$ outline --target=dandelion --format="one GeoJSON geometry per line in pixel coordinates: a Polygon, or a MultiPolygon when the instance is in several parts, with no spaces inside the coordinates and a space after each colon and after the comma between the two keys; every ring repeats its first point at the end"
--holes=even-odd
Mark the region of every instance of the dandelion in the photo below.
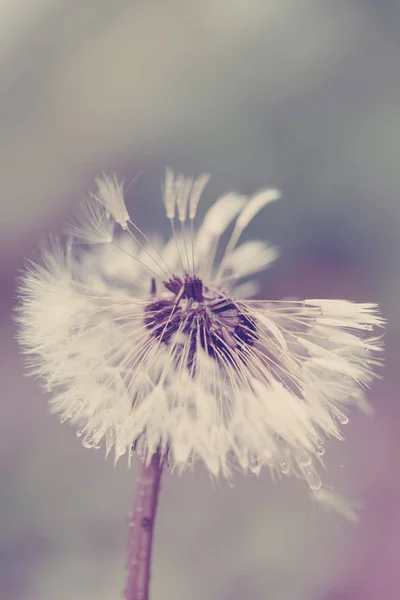
{"type": "Polygon", "coordinates": [[[382,344],[379,330],[384,324],[376,304],[334,300],[270,301],[245,298],[258,290],[250,276],[267,268],[278,257],[278,250],[262,240],[239,242],[243,231],[262,209],[279,199],[279,191],[265,188],[250,198],[233,192],[224,195],[210,208],[197,232],[193,223],[208,174],[193,180],[167,170],[163,194],[166,216],[171,221],[172,237],[165,245],[151,239],[131,221],[125,205],[122,186],[115,177],[98,179],[98,190],[83,207],[84,219],[68,229],[74,240],[64,248],[61,240],[46,246],[41,263],[30,263],[20,282],[21,305],[18,309],[19,339],[31,371],[51,394],[51,410],[75,424],[85,446],[98,447],[104,439],[107,454],[114,448],[115,460],[137,448],[144,464],[139,483],[141,500],[134,509],[128,599],[141,586],[143,598],[147,598],[146,568],[137,560],[138,552],[148,557],[157,496],[153,482],[159,482],[161,466],[165,463],[180,472],[202,462],[213,476],[231,477],[237,471],[259,473],[264,465],[276,473],[304,478],[314,492],[322,486],[317,466],[321,461],[327,439],[340,437],[351,406],[365,404],[364,393],[376,375],[382,344]]]}

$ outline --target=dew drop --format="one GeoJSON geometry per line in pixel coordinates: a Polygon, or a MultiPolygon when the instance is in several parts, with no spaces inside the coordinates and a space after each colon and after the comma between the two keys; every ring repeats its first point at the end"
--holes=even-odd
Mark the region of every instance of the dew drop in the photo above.
{"type": "Polygon", "coordinates": [[[284,475],[288,475],[290,472],[290,466],[286,461],[282,460],[280,462],[280,468],[279,466],[280,472],[284,475]]]}
{"type": "Polygon", "coordinates": [[[323,456],[325,453],[325,448],[323,444],[319,444],[316,449],[315,452],[317,456],[323,456]]]}
{"type": "Polygon", "coordinates": [[[307,452],[301,451],[297,451],[296,454],[296,459],[298,464],[301,468],[310,466],[312,464],[312,460],[310,456],[307,452]]]}
{"type": "Polygon", "coordinates": [[[340,424],[344,425],[348,424],[349,420],[349,418],[342,412],[338,410],[337,410],[335,414],[336,417],[340,424]]]}
{"type": "Polygon", "coordinates": [[[250,471],[254,474],[258,476],[260,473],[262,468],[260,464],[254,464],[250,465],[250,471]]]}
{"type": "Polygon", "coordinates": [[[314,466],[310,466],[304,467],[302,470],[304,476],[311,490],[316,491],[320,489],[322,485],[322,482],[319,475],[314,466]]]}
{"type": "Polygon", "coordinates": [[[96,444],[96,443],[90,435],[88,435],[83,439],[82,443],[85,448],[93,448],[98,449],[100,446],[96,444]]]}

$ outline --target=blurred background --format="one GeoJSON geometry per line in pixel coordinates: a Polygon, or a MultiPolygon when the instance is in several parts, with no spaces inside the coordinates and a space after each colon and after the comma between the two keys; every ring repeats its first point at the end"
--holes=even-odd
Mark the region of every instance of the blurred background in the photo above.
{"type": "Polygon", "coordinates": [[[400,3],[396,0],[101,0],[1,0],[0,7],[0,374],[2,382],[0,432],[0,600],[108,600],[120,598],[125,582],[127,524],[137,467],[128,470],[123,459],[115,469],[102,451],[83,449],[73,429],[47,414],[46,399],[33,380],[25,378],[12,319],[16,273],[46,231],[56,230],[102,170],[116,173],[128,182],[140,174],[127,195],[132,217],[148,231],[168,231],[160,199],[160,187],[165,165],[194,176],[204,171],[213,173],[200,207],[202,213],[218,194],[230,188],[247,194],[267,185],[282,188],[283,200],[264,211],[249,232],[281,247],[281,258],[263,277],[264,297],[327,297],[379,302],[388,321],[385,379],[374,384],[369,396],[376,410],[371,418],[354,413],[344,432],[346,440],[330,444],[323,479],[359,510],[359,523],[351,522],[316,505],[303,482],[272,482],[268,473],[235,480],[232,488],[224,482],[212,483],[205,474],[165,476],[156,533],[151,600],[397,600],[400,596],[400,477],[398,465],[400,426],[397,390],[399,381],[400,289],[400,3]]]}

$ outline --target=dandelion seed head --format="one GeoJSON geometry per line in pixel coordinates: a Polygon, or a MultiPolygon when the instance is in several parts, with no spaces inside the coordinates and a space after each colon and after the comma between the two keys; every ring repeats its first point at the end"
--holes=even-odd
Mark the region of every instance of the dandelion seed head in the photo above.
{"type": "Polygon", "coordinates": [[[366,407],[365,392],[374,379],[381,360],[382,342],[379,330],[385,324],[374,303],[357,304],[343,300],[248,300],[259,288],[259,281],[248,278],[268,267],[278,257],[278,250],[260,239],[240,243],[241,234],[260,211],[279,198],[277,190],[262,190],[250,198],[232,191],[220,197],[209,210],[199,228],[194,227],[196,212],[209,175],[189,179],[167,168],[163,196],[166,215],[172,226],[172,238],[165,243],[160,239],[151,239],[130,219],[124,203],[122,186],[114,176],[97,180],[98,189],[84,205],[82,219],[68,228],[73,241],[54,240],[42,253],[41,261],[29,263],[20,281],[19,294],[22,300],[17,310],[19,340],[32,374],[39,378],[50,395],[50,410],[75,425],[85,447],[96,448],[104,442],[107,454],[113,451],[116,459],[136,449],[148,462],[156,451],[166,456],[171,469],[181,472],[203,462],[212,475],[228,477],[239,471],[257,473],[265,466],[282,475],[293,474],[306,480],[313,491],[321,489],[318,467],[328,438],[340,438],[352,406],[366,407]],[[113,233],[113,220],[123,229],[117,237],[113,233]],[[229,240],[221,250],[221,237],[227,232],[229,240]]]}

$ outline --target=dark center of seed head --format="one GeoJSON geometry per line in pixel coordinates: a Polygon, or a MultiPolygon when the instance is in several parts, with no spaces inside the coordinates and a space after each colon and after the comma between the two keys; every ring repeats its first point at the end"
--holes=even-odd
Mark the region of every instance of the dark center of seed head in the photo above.
{"type": "Polygon", "coordinates": [[[203,295],[203,283],[200,278],[196,277],[197,276],[186,275],[184,280],[174,275],[167,281],[162,282],[167,289],[176,295],[181,292],[183,287],[183,291],[181,297],[183,298],[192,299],[198,302],[202,302],[204,300],[203,295]]]}
{"type": "Polygon", "coordinates": [[[232,361],[232,351],[242,349],[244,345],[253,345],[258,336],[254,320],[241,309],[234,301],[222,294],[216,293],[211,295],[210,290],[206,289],[206,299],[203,294],[204,288],[202,280],[194,275],[186,275],[184,279],[174,275],[167,281],[163,282],[166,289],[173,294],[173,298],[161,298],[151,301],[145,308],[145,324],[155,339],[159,340],[168,345],[177,332],[188,335],[190,348],[188,360],[190,365],[193,361],[197,344],[200,343],[210,356],[216,359],[225,357],[232,361]]]}

